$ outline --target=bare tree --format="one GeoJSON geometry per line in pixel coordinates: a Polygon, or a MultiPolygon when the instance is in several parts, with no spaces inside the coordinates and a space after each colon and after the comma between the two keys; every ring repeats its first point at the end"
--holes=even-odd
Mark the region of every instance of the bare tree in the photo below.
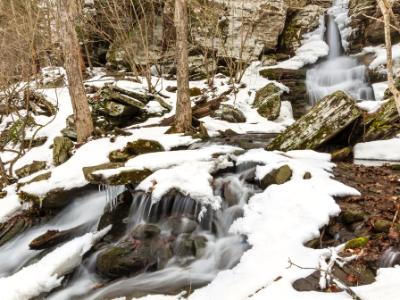
{"type": "Polygon", "coordinates": [[[78,10],[77,9],[77,0],[58,0],[58,12],[63,46],[64,58],[64,63],[67,75],[70,95],[74,113],[77,135],[77,139],[79,143],[86,141],[93,131],[93,125],[90,111],[83,84],[83,76],[81,71],[80,60],[81,54],[77,34],[74,25],[78,10]]]}
{"type": "Polygon", "coordinates": [[[175,0],[175,16],[176,38],[176,47],[177,69],[177,97],[176,110],[175,123],[174,127],[176,132],[190,132],[192,127],[192,112],[189,91],[189,81],[188,58],[188,21],[187,0],[175,0]]]}
{"type": "Polygon", "coordinates": [[[391,29],[392,27],[391,22],[391,16],[394,17],[394,22],[396,22],[392,9],[394,1],[390,0],[378,0],[378,4],[382,13],[383,17],[384,25],[385,39],[387,58],[387,68],[389,89],[393,95],[396,105],[398,113],[400,114],[400,91],[397,89],[393,72],[393,61],[392,52],[391,29]]]}

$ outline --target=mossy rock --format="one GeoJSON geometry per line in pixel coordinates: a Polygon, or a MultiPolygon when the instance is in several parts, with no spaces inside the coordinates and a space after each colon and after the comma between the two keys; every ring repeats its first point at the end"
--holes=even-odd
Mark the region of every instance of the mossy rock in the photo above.
{"type": "Polygon", "coordinates": [[[224,104],[226,105],[221,105],[219,109],[213,112],[211,115],[214,118],[226,121],[232,123],[242,123],[246,122],[246,118],[244,114],[238,109],[230,105],[224,104]]]}
{"type": "Polygon", "coordinates": [[[348,161],[352,159],[353,155],[353,151],[351,147],[344,147],[346,148],[339,149],[331,153],[331,160],[335,162],[344,161],[348,161]]]}
{"type": "Polygon", "coordinates": [[[26,182],[18,183],[17,184],[17,190],[18,190],[22,187],[26,185],[30,184],[34,182],[40,182],[38,181],[48,180],[51,176],[51,172],[47,172],[36,176],[30,180],[26,182]]]}
{"type": "Polygon", "coordinates": [[[20,168],[15,171],[15,172],[19,179],[20,178],[26,177],[37,172],[45,169],[46,167],[46,162],[44,161],[34,161],[30,164],[20,168]]]}
{"type": "Polygon", "coordinates": [[[116,150],[111,152],[110,153],[108,157],[109,157],[110,162],[116,163],[121,162],[125,162],[133,156],[128,153],[127,153],[122,150],[116,150]]]}
{"type": "Polygon", "coordinates": [[[160,235],[161,231],[159,227],[157,225],[151,224],[138,224],[134,229],[132,233],[132,237],[135,239],[139,240],[143,240],[153,238],[159,235],[160,235]]]}
{"type": "Polygon", "coordinates": [[[373,227],[374,231],[378,233],[388,233],[390,229],[392,226],[392,222],[383,219],[379,219],[374,222],[373,227]]]}
{"type": "Polygon", "coordinates": [[[312,109],[312,110],[298,120],[275,138],[267,147],[268,150],[277,150],[286,151],[298,149],[315,149],[327,143],[334,137],[339,134],[361,117],[362,112],[355,104],[354,100],[343,91],[338,91],[321,99],[312,109]]]}
{"type": "Polygon", "coordinates": [[[281,89],[274,84],[270,83],[263,88],[257,91],[253,105],[257,110],[257,111],[261,116],[266,118],[269,120],[274,120],[278,118],[280,113],[281,105],[281,100],[280,96],[282,92],[281,89]]]}
{"type": "Polygon", "coordinates": [[[369,238],[367,237],[359,237],[354,239],[353,239],[349,241],[345,244],[345,249],[352,249],[361,248],[365,247],[369,240],[369,238]]]}
{"type": "Polygon", "coordinates": [[[363,137],[363,141],[369,141],[392,138],[396,136],[400,133],[400,117],[397,110],[395,102],[393,96],[387,101],[389,102],[384,103],[378,111],[371,115],[367,115],[364,119],[364,126],[366,127],[366,131],[363,137]]]}
{"type": "Polygon", "coordinates": [[[272,80],[280,81],[285,80],[305,80],[306,76],[306,70],[302,69],[296,70],[280,68],[265,68],[267,69],[263,69],[259,72],[262,77],[272,80]]]}
{"type": "Polygon", "coordinates": [[[344,224],[352,224],[356,222],[363,221],[365,216],[365,212],[361,210],[357,209],[350,209],[343,211],[341,214],[341,219],[344,224]]]}
{"type": "Polygon", "coordinates": [[[292,175],[292,171],[290,167],[288,165],[284,165],[280,167],[279,168],[272,171],[268,174],[264,176],[260,183],[260,187],[264,189],[273,184],[279,184],[277,185],[283,184],[291,179],[292,175]]]}
{"type": "Polygon", "coordinates": [[[60,137],[55,137],[53,143],[53,163],[55,166],[59,166],[65,162],[70,158],[72,154],[72,150],[74,145],[72,141],[68,138],[59,136],[60,137]]]}
{"type": "Polygon", "coordinates": [[[126,146],[123,151],[132,155],[139,155],[154,152],[161,152],[165,151],[164,147],[158,142],[157,141],[151,140],[140,139],[132,142],[128,142],[126,146]]]}
{"type": "Polygon", "coordinates": [[[0,199],[2,199],[6,197],[7,195],[7,191],[0,191],[0,199]]]}
{"type": "Polygon", "coordinates": [[[202,92],[200,88],[196,87],[193,87],[189,89],[189,93],[190,97],[194,97],[202,95],[202,92]]]}
{"type": "Polygon", "coordinates": [[[23,147],[26,149],[30,147],[35,147],[42,146],[46,142],[48,138],[46,137],[38,137],[40,138],[32,139],[27,139],[23,140],[23,147]]]}

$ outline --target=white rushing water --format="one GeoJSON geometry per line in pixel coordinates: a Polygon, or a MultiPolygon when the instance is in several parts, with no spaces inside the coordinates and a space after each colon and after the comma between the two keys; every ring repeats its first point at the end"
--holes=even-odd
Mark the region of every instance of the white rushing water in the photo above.
{"type": "Polygon", "coordinates": [[[329,53],[326,60],[318,64],[313,68],[307,71],[306,85],[309,96],[310,105],[313,105],[322,98],[336,91],[341,90],[346,92],[356,100],[373,100],[375,99],[373,90],[368,81],[368,71],[366,66],[359,63],[357,59],[344,55],[340,32],[334,16],[328,13],[327,22],[326,40],[329,46],[329,53]]]}

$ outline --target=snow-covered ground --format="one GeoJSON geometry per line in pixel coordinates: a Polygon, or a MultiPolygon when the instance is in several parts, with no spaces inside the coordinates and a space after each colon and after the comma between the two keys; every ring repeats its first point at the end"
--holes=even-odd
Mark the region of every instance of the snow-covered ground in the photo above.
{"type": "Polygon", "coordinates": [[[357,144],[354,148],[354,155],[355,159],[372,160],[400,161],[400,137],[391,139],[375,141],[357,144]]]}

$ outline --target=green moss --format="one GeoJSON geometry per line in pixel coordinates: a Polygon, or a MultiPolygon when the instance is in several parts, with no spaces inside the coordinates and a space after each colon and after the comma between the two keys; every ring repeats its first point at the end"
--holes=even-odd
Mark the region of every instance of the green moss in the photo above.
{"type": "Polygon", "coordinates": [[[369,238],[367,237],[359,237],[354,239],[353,239],[349,241],[345,244],[345,249],[350,249],[361,248],[365,247],[369,240],[369,238]]]}
{"type": "Polygon", "coordinates": [[[192,89],[191,87],[189,91],[190,97],[194,97],[202,95],[202,93],[201,89],[197,87],[193,87],[192,89]]]}

